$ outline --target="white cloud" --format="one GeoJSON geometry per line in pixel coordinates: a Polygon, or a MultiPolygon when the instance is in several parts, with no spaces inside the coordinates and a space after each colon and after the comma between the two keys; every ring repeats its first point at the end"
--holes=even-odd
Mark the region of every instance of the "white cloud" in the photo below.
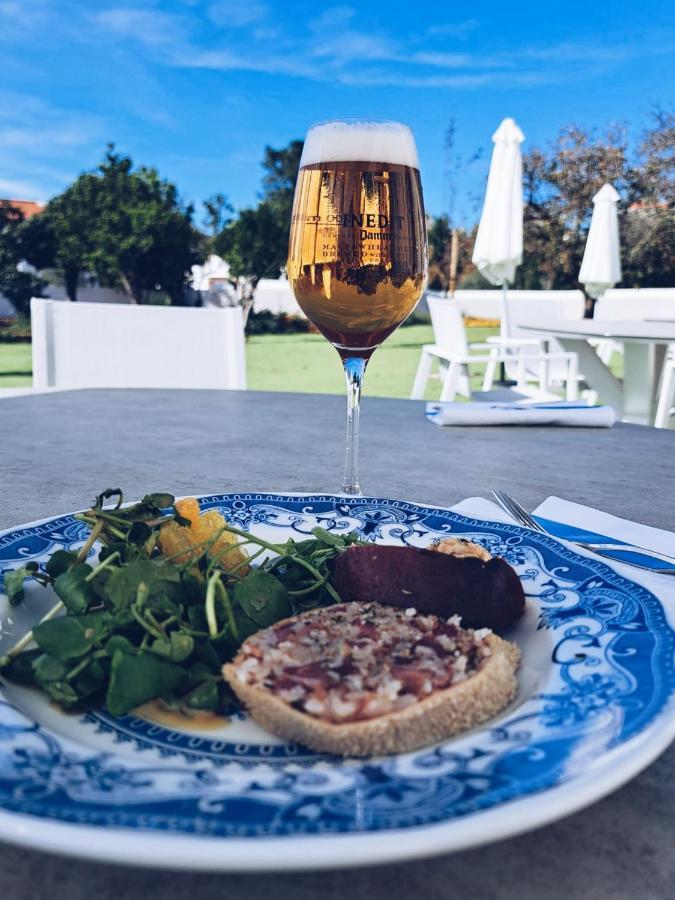
{"type": "Polygon", "coordinates": [[[219,0],[208,5],[207,13],[211,21],[216,25],[233,27],[237,28],[259,23],[266,20],[270,15],[269,7],[258,0],[219,0]]]}
{"type": "Polygon", "coordinates": [[[472,18],[461,22],[455,23],[436,24],[429,27],[426,32],[427,36],[433,37],[456,38],[462,40],[466,38],[479,27],[480,23],[477,19],[472,18]]]}
{"type": "Polygon", "coordinates": [[[0,196],[7,199],[24,200],[29,200],[37,202],[46,202],[49,196],[45,192],[43,183],[28,180],[8,178],[0,176],[0,196]]]}
{"type": "Polygon", "coordinates": [[[24,199],[42,200],[63,188],[78,173],[71,168],[75,149],[79,156],[90,152],[98,155],[106,137],[107,126],[104,119],[51,105],[39,97],[12,91],[0,90],[0,193],[24,199]]]}
{"type": "Polygon", "coordinates": [[[127,7],[115,7],[97,13],[94,17],[95,21],[109,34],[125,38],[136,39],[149,46],[162,46],[173,41],[183,41],[185,28],[179,17],[156,10],[127,7]]]}
{"type": "Polygon", "coordinates": [[[413,63],[444,68],[476,68],[476,59],[468,54],[432,52],[419,52],[414,54],[410,57],[410,61],[413,63]]]}

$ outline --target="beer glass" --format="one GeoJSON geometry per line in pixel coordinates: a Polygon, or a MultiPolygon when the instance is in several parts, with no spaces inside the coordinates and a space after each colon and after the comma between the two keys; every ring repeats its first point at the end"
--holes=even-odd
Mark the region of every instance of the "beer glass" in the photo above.
{"type": "Polygon", "coordinates": [[[343,493],[360,495],[358,469],[359,404],[365,370],[372,353],[411,313],[425,289],[428,269],[425,216],[416,147],[411,128],[400,123],[363,120],[335,120],[311,126],[306,136],[295,193],[289,245],[288,278],[300,306],[317,329],[334,345],[343,362],[347,387],[347,437],[343,493]]]}

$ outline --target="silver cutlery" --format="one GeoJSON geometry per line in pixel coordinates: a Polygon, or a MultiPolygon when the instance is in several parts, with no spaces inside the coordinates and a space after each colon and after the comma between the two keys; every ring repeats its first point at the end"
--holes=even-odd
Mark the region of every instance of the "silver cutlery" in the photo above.
{"type": "MultiPolygon", "coordinates": [[[[675,575],[675,559],[663,554],[630,544],[602,543],[592,543],[581,541],[569,540],[568,542],[595,554],[608,559],[659,574],[675,575]],[[673,568],[655,568],[636,562],[618,558],[608,551],[635,551],[661,561],[670,562],[674,564],[673,568]]],[[[552,534],[543,527],[519,502],[503,491],[492,489],[491,493],[501,508],[520,525],[535,531],[562,540],[559,536],[552,534]]]]}

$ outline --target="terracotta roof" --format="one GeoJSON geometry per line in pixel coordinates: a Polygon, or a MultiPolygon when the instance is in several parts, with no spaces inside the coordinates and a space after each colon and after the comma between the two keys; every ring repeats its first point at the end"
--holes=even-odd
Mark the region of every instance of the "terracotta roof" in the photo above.
{"type": "Polygon", "coordinates": [[[41,212],[45,208],[45,204],[40,203],[28,200],[10,199],[4,199],[0,198],[0,205],[7,206],[20,210],[26,220],[27,219],[41,212]]]}

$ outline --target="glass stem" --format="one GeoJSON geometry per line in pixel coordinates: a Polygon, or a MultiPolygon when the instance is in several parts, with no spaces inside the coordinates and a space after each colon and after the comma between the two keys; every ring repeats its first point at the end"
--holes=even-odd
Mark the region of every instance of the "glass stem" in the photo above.
{"type": "Polygon", "coordinates": [[[358,475],[359,421],[361,391],[367,360],[360,357],[345,357],[343,361],[347,392],[347,438],[346,443],[345,466],[342,488],[342,493],[360,496],[361,492],[358,475]]]}

